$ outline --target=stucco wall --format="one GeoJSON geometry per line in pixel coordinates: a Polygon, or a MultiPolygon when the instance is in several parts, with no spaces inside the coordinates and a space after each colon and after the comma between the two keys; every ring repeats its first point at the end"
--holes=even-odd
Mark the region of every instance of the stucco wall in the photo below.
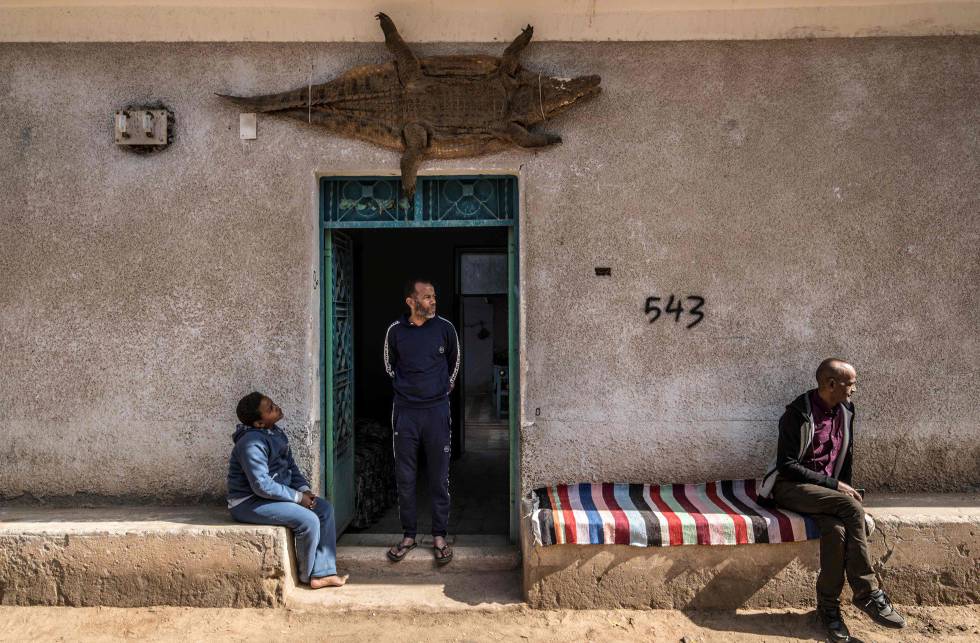
{"type": "MultiPolygon", "coordinates": [[[[980,39],[938,38],[751,42],[531,45],[525,65],[556,75],[602,74],[604,95],[548,126],[566,139],[557,149],[426,165],[428,170],[483,169],[521,173],[524,379],[523,485],[575,480],[686,481],[756,474],[770,456],[781,406],[810,384],[817,360],[832,353],[852,359],[859,370],[857,477],[868,488],[936,490],[967,487],[980,480],[978,421],[978,310],[980,39]],[[665,318],[649,325],[642,311],[647,295],[704,296],[705,321],[691,329],[665,318]],[[594,266],[611,266],[612,277],[596,277],[594,266]]],[[[348,67],[387,59],[381,44],[184,44],[44,45],[0,44],[0,338],[4,367],[0,374],[0,495],[196,496],[221,494],[235,400],[251,388],[266,390],[283,405],[295,451],[306,468],[317,469],[317,313],[315,172],[396,170],[395,154],[318,132],[305,125],[261,116],[257,141],[238,140],[238,111],[214,98],[213,92],[256,93],[290,88],[334,77],[348,67]],[[112,144],[111,113],[126,104],[159,99],[176,111],[177,137],[169,150],[146,158],[129,155],[112,144]]],[[[420,54],[499,50],[501,45],[424,45],[420,54]]]]}
{"type": "Polygon", "coordinates": [[[608,91],[594,111],[577,118],[559,159],[540,156],[527,176],[526,272],[528,385],[525,408],[542,412],[525,431],[524,480],[693,481],[758,474],[775,449],[775,421],[791,398],[814,384],[812,374],[820,358],[837,354],[855,362],[859,376],[856,481],[870,489],[947,489],[980,482],[980,438],[978,434],[978,242],[980,238],[980,118],[980,41],[953,39],[660,45],[610,50],[595,67],[608,91]],[[641,314],[646,295],[704,296],[706,319],[692,330],[665,318],[649,325],[641,314]],[[612,278],[595,277],[594,265],[612,266],[612,278]]]}
{"type": "MultiPolygon", "coordinates": [[[[470,0],[464,4],[452,0],[401,0],[384,6],[409,42],[484,42],[510,39],[500,33],[515,32],[526,23],[534,24],[538,41],[621,41],[718,40],[887,36],[974,35],[980,33],[980,2],[976,0],[601,0],[470,0]]],[[[257,0],[199,0],[194,3],[150,0],[0,0],[0,42],[221,42],[369,42],[383,39],[371,15],[378,7],[354,0],[306,0],[300,3],[264,2],[257,0]]]]}

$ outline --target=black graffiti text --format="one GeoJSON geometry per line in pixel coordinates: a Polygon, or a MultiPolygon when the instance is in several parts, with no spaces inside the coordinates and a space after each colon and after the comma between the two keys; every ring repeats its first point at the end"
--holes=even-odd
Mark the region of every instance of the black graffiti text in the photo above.
{"type": "Polygon", "coordinates": [[[683,297],[677,297],[672,294],[665,300],[658,296],[651,296],[646,299],[644,313],[648,316],[648,320],[651,324],[663,318],[668,318],[672,316],[675,323],[681,322],[681,315],[686,314],[694,318],[685,327],[689,329],[698,324],[704,319],[705,313],[702,309],[706,300],[700,296],[691,295],[683,297]]]}

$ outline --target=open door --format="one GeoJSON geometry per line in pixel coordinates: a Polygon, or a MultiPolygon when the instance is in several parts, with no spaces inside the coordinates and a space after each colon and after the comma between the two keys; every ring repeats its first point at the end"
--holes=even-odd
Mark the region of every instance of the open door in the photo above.
{"type": "Polygon", "coordinates": [[[490,247],[457,247],[455,255],[455,296],[459,334],[463,349],[464,365],[457,380],[457,387],[460,410],[453,413],[454,423],[458,426],[453,436],[453,457],[458,458],[466,452],[466,422],[472,409],[478,424],[484,425],[493,421],[506,421],[509,416],[507,385],[509,356],[508,349],[509,336],[506,331],[508,324],[508,249],[502,245],[490,247]],[[492,417],[486,417],[486,404],[483,399],[488,393],[490,400],[489,405],[493,408],[492,417]],[[479,399],[480,405],[472,404],[479,399]]]}
{"type": "MultiPolygon", "coordinates": [[[[498,273],[503,273],[502,259],[506,257],[507,288],[496,287],[494,297],[506,300],[506,326],[502,318],[493,336],[502,339],[507,334],[506,353],[501,346],[491,363],[501,394],[494,396],[494,423],[506,422],[506,429],[496,434],[492,450],[502,450],[509,461],[509,481],[495,486],[502,490],[509,487],[511,536],[516,543],[520,497],[518,422],[518,321],[518,219],[519,205],[517,176],[480,174],[459,176],[419,176],[413,201],[399,197],[400,183],[398,176],[319,176],[322,234],[321,299],[321,411],[322,427],[321,454],[323,491],[335,508],[338,534],[348,528],[355,515],[355,431],[354,360],[365,353],[354,354],[354,303],[364,336],[381,336],[390,319],[385,313],[383,325],[372,326],[378,306],[367,308],[352,287],[354,274],[353,241],[360,252],[369,230],[428,231],[449,238],[470,229],[476,238],[469,248],[494,248],[498,273]],[[506,229],[506,252],[500,235],[490,239],[475,233],[482,228],[506,229]]],[[[375,375],[381,366],[378,359],[360,363],[362,399],[375,399],[375,375]]],[[[361,289],[377,268],[364,261],[357,275],[357,289],[361,289]]],[[[429,252],[411,258],[423,272],[436,258],[429,252]]],[[[467,431],[468,452],[475,452],[477,422],[472,422],[467,431]]],[[[465,411],[459,404],[461,388],[458,381],[453,418],[463,418],[465,411]]],[[[392,285],[392,276],[386,273],[377,292],[387,292],[392,285]]],[[[365,412],[362,418],[387,424],[387,418],[374,418],[375,409],[365,412]]],[[[485,529],[486,512],[470,511],[480,519],[476,529],[485,529]]],[[[399,532],[397,510],[390,519],[395,527],[383,533],[399,532]]],[[[391,291],[390,301],[400,302],[400,291],[391,291]]],[[[382,264],[392,260],[390,253],[381,252],[382,264]]],[[[452,247],[444,265],[452,266],[452,247]]],[[[367,453],[370,439],[360,440],[367,453]]],[[[388,382],[377,382],[387,392],[388,382]]],[[[386,525],[387,513],[377,523],[386,525]]],[[[371,475],[366,464],[364,474],[371,475]]]]}
{"type": "Polygon", "coordinates": [[[326,324],[325,338],[332,338],[332,346],[326,347],[325,400],[326,424],[324,454],[326,493],[334,508],[337,535],[345,530],[354,515],[354,379],[353,304],[353,244],[350,236],[335,230],[326,233],[324,251],[325,274],[329,276],[329,285],[324,290],[327,300],[325,308],[326,324]]]}

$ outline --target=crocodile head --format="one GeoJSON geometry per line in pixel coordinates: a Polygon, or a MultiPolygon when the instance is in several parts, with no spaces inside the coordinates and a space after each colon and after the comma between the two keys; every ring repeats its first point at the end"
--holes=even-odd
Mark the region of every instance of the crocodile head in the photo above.
{"type": "Polygon", "coordinates": [[[534,125],[553,118],[574,105],[598,95],[601,91],[599,75],[584,76],[570,79],[550,77],[522,69],[518,75],[518,86],[513,95],[511,105],[512,118],[527,126],[534,125]]]}

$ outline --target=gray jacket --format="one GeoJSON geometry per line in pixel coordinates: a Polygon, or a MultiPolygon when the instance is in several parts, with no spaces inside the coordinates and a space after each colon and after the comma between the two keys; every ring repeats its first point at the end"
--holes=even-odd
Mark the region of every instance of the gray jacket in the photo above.
{"type": "Polygon", "coordinates": [[[839,480],[850,485],[852,473],[852,454],[855,408],[852,403],[841,403],[841,409],[844,415],[844,432],[842,445],[833,467],[833,476],[828,476],[821,472],[811,470],[803,465],[804,457],[811,448],[814,434],[814,423],[810,397],[813,391],[808,391],[795,399],[786,409],[779,421],[779,428],[777,454],[768,467],[759,490],[759,496],[769,498],[776,478],[814,484],[837,490],[839,480]]]}

